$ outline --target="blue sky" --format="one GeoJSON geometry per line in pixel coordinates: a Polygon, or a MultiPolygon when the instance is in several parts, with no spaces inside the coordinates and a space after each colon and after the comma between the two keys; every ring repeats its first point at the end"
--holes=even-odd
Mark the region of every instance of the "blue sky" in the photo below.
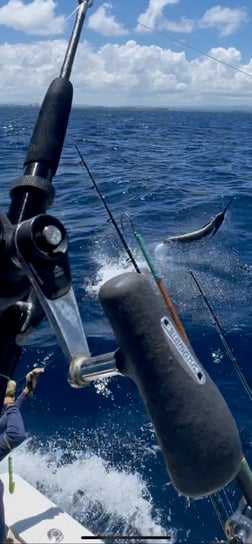
{"type": "MultiPolygon", "coordinates": [[[[118,106],[136,105],[178,107],[241,106],[252,106],[252,43],[251,39],[252,5],[248,0],[238,4],[235,0],[218,1],[182,0],[94,0],[87,14],[71,79],[74,86],[74,104],[118,106]]],[[[0,72],[1,78],[0,103],[29,103],[40,102],[51,80],[59,74],[78,4],[78,0],[0,0],[0,72]]]]}

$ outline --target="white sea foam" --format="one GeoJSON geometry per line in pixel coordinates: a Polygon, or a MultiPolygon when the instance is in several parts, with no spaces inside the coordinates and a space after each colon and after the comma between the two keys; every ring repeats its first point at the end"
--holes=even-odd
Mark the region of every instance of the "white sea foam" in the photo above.
{"type": "MultiPolygon", "coordinates": [[[[95,276],[92,280],[92,282],[89,282],[85,290],[90,295],[97,295],[102,285],[114,277],[126,272],[131,272],[135,270],[133,265],[129,259],[125,258],[125,254],[120,253],[117,258],[107,255],[103,253],[97,253],[95,257],[95,261],[97,266],[97,271],[95,276]]],[[[143,272],[147,273],[148,268],[146,263],[143,258],[144,257],[136,257],[138,266],[140,267],[143,272]]]]}
{"type": "MultiPolygon", "coordinates": [[[[93,532],[98,532],[98,524],[104,525],[102,534],[112,534],[117,526],[124,537],[129,534],[138,534],[142,536],[160,536],[171,535],[170,543],[175,542],[175,530],[162,527],[158,518],[158,514],[153,514],[152,500],[146,484],[138,473],[131,473],[111,466],[99,456],[93,455],[86,457],[81,453],[75,461],[65,464],[61,464],[62,451],[58,447],[53,451],[42,453],[38,450],[29,451],[29,440],[28,443],[15,450],[12,455],[14,472],[20,475],[46,495],[54,502],[93,532]]],[[[0,472],[7,472],[7,460],[1,463],[0,472]]]]}

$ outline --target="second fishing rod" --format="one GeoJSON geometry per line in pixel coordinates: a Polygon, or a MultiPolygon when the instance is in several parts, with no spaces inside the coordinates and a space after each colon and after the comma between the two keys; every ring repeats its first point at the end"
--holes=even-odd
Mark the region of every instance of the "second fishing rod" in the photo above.
{"type": "Polygon", "coordinates": [[[106,200],[102,194],[84,158],[77,145],[75,143],[74,146],[80,158],[82,164],[86,170],[93,184],[93,186],[96,191],[106,210],[110,220],[115,228],[117,233],[130,260],[136,271],[136,272],[140,273],[140,270],[132,253],[116,221],[113,216],[112,212],[106,202],[106,200]]]}

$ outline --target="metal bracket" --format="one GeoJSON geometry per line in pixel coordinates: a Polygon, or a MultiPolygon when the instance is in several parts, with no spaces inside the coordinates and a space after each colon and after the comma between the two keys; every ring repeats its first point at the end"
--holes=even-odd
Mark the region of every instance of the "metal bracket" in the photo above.
{"type": "Polygon", "coordinates": [[[40,303],[46,315],[54,330],[63,352],[69,362],[78,355],[89,359],[90,354],[77,303],[71,283],[71,276],[67,253],[68,247],[66,231],[61,223],[53,217],[48,215],[41,215],[18,224],[15,234],[15,241],[17,256],[38,297],[40,303]]]}
{"type": "Polygon", "coordinates": [[[17,225],[14,237],[17,257],[30,282],[47,317],[55,333],[61,348],[69,364],[69,383],[74,387],[82,387],[99,377],[110,376],[118,374],[113,353],[106,354],[95,357],[91,357],[78,306],[72,286],[67,252],[68,250],[67,235],[64,227],[57,219],[46,214],[34,217],[17,225]]]}

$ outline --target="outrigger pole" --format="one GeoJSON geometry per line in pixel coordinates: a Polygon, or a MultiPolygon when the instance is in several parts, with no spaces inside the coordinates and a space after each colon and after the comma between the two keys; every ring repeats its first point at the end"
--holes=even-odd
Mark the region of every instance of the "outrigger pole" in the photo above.
{"type": "MultiPolygon", "coordinates": [[[[115,333],[119,347],[115,352],[92,357],[89,348],[72,285],[68,251],[67,233],[60,221],[47,213],[55,198],[51,179],[56,173],[62,150],[72,104],[73,89],[69,79],[84,19],[91,2],[87,0],[80,1],[73,30],[60,74],[50,85],[40,109],[24,163],[23,175],[14,182],[10,192],[11,203],[7,214],[0,213],[0,403],[2,405],[7,379],[12,377],[21,353],[20,342],[46,315],[54,331],[68,364],[70,384],[74,387],[82,387],[98,377],[119,374],[129,376],[134,381],[153,424],[171,482],[179,493],[194,498],[210,495],[221,489],[236,477],[241,467],[242,450],[237,426],[223,397],[197,358],[191,346],[186,343],[170,317],[161,297],[157,297],[148,279],[136,271],[119,275],[105,283],[100,290],[99,299],[115,333]]],[[[247,509],[251,507],[246,502],[241,514],[247,523],[247,509]]],[[[231,537],[238,526],[235,519],[231,531],[231,537]]]]}

